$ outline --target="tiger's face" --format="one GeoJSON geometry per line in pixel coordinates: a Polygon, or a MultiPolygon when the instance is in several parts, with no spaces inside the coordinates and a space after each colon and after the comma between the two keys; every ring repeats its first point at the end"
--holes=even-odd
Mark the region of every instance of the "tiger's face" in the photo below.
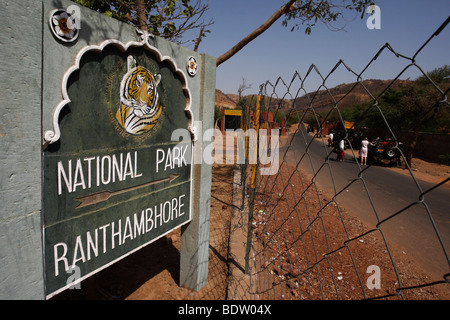
{"type": "Polygon", "coordinates": [[[142,67],[138,66],[130,75],[125,85],[127,90],[126,89],[125,97],[133,109],[135,114],[140,117],[153,113],[158,103],[157,85],[159,85],[160,75],[153,76],[148,70],[142,67]]]}
{"type": "Polygon", "coordinates": [[[134,58],[130,56],[128,59],[128,71],[124,76],[121,83],[120,94],[120,101],[121,103],[116,115],[116,118],[121,125],[128,133],[137,134],[141,134],[148,131],[157,123],[162,111],[162,107],[160,104],[157,89],[161,79],[161,74],[153,75],[149,70],[141,66],[136,66],[134,58]]]}

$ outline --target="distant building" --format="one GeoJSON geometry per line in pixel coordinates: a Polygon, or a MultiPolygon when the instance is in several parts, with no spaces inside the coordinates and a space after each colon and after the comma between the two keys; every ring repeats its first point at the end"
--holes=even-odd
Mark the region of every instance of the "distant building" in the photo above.
{"type": "MultiPolygon", "coordinates": [[[[223,109],[222,112],[222,117],[218,122],[218,126],[221,131],[241,129],[244,129],[243,125],[242,116],[242,110],[238,109],[223,109]]],[[[286,121],[283,117],[281,123],[276,122],[272,112],[261,112],[261,118],[260,129],[268,129],[270,134],[270,130],[280,128],[280,134],[282,135],[286,134],[286,130],[285,123],[286,121]]],[[[250,122],[253,123],[256,111],[251,111],[250,116],[250,122]]]]}

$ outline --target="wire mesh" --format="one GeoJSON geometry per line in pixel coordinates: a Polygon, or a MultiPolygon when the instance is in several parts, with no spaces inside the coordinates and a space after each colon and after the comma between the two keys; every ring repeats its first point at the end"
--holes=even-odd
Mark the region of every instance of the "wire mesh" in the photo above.
{"type": "MultiPolygon", "coordinates": [[[[254,188],[247,187],[248,211],[251,252],[247,257],[248,272],[251,282],[248,292],[253,299],[450,299],[450,263],[448,251],[450,244],[448,222],[449,176],[434,185],[417,179],[410,165],[414,144],[420,143],[419,130],[427,123],[449,113],[449,103],[447,96],[450,86],[448,78],[437,80],[427,73],[416,63],[416,59],[431,40],[448,26],[448,20],[410,57],[396,52],[390,44],[385,44],[358,74],[341,59],[329,73],[323,76],[315,65],[311,66],[305,75],[295,72],[290,82],[278,77],[275,83],[268,81],[260,87],[261,107],[260,126],[269,129],[280,122],[279,135],[270,135],[271,139],[276,139],[279,152],[279,166],[275,174],[261,175],[261,169],[268,166],[258,162],[256,166],[242,166],[243,173],[250,177],[250,169],[256,168],[257,176],[254,188]],[[391,55],[405,66],[389,81],[363,80],[384,54],[391,55]],[[355,83],[331,87],[332,78],[341,71],[354,75],[355,83]],[[369,139],[368,163],[362,163],[360,145],[366,135],[369,139]],[[412,107],[400,119],[393,114],[392,104],[412,107]],[[423,75],[415,81],[401,80],[411,69],[423,75]],[[405,167],[403,174],[394,173],[388,165],[405,167]],[[314,92],[306,89],[318,79],[320,84],[314,92]],[[349,121],[348,107],[356,105],[349,121]],[[411,129],[407,135],[403,132],[406,125],[411,129]],[[342,140],[344,152],[338,147],[342,140]]],[[[256,99],[243,107],[246,115],[250,114],[256,107],[256,99]]],[[[448,127],[444,126],[443,135],[448,138],[448,127]]]]}

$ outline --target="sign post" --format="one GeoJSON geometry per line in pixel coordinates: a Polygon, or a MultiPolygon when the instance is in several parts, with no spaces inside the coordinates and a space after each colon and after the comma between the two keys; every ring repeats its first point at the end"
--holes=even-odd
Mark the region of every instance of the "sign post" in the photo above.
{"type": "MultiPolygon", "coordinates": [[[[196,290],[206,284],[208,271],[211,165],[201,160],[212,140],[203,145],[204,134],[213,127],[215,84],[215,58],[191,50],[79,5],[69,0],[26,0],[19,2],[9,2],[0,12],[3,30],[0,34],[1,43],[5,43],[0,53],[4,65],[1,69],[2,111],[0,134],[2,149],[0,229],[1,246],[0,298],[5,299],[48,299],[69,288],[78,288],[81,281],[175,229],[181,229],[180,270],[180,285],[196,290]],[[24,13],[24,6],[32,13],[27,18],[28,36],[23,38],[15,20],[24,13]]],[[[148,256],[155,260],[161,257],[148,256]]]]}

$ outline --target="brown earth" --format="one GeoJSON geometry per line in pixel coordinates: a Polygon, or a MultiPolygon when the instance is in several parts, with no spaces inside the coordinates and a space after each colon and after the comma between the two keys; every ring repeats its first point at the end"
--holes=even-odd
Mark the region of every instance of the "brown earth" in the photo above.
{"type": "Polygon", "coordinates": [[[393,244],[386,242],[381,232],[366,225],[345,209],[330,201],[329,196],[315,185],[308,185],[309,179],[296,173],[292,174],[292,169],[283,164],[277,176],[270,177],[267,182],[268,190],[256,198],[254,232],[258,241],[254,244],[256,248],[256,265],[258,269],[260,282],[260,291],[264,293],[262,297],[270,299],[339,299],[350,300],[372,298],[420,300],[446,300],[450,298],[450,289],[448,284],[428,285],[440,279],[435,279],[420,268],[416,262],[393,244]],[[379,267],[381,278],[381,288],[369,289],[367,283],[369,277],[368,268],[375,265],[379,267]],[[291,185],[280,193],[278,186],[283,187],[288,180],[291,185]],[[273,191],[270,186],[275,186],[273,191]]]}
{"type": "Polygon", "coordinates": [[[215,97],[215,106],[225,107],[233,109],[237,107],[238,97],[237,95],[224,94],[223,92],[217,89],[216,88],[215,97]]]}
{"type": "MultiPolygon", "coordinates": [[[[441,183],[442,182],[450,177],[450,167],[446,165],[429,162],[417,158],[413,158],[412,161],[411,170],[413,174],[417,179],[429,182],[435,184],[441,183]]],[[[387,169],[389,169],[406,175],[410,175],[409,170],[403,168],[397,167],[392,167],[387,169]]],[[[444,187],[450,188],[450,181],[447,181],[444,185],[444,187]]]]}

